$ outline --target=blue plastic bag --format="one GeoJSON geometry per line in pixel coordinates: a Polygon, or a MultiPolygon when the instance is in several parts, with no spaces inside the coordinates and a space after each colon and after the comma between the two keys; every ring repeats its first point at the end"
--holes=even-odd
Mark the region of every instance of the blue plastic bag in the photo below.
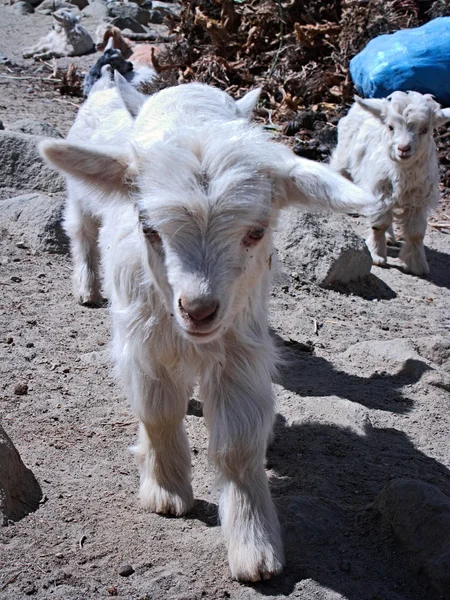
{"type": "Polygon", "coordinates": [[[435,19],[420,27],[380,36],[370,41],[366,47],[350,61],[350,72],[358,93],[365,97],[385,97],[397,90],[406,91],[412,90],[422,93],[432,93],[443,106],[450,106],[450,16],[435,19]]]}

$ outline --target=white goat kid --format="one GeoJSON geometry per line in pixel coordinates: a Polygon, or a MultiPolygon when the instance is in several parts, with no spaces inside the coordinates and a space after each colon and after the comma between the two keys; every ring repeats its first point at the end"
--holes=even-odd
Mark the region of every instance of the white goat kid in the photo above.
{"type": "Polygon", "coordinates": [[[387,261],[386,241],[395,242],[392,224],[394,218],[400,225],[405,242],[399,256],[404,262],[408,271],[417,275],[426,275],[429,271],[423,241],[425,235],[428,215],[439,203],[439,170],[436,150],[432,130],[450,120],[450,109],[441,110],[440,105],[431,96],[413,92],[395,92],[387,98],[364,100],[357,97],[347,116],[338,123],[338,144],[332,156],[331,166],[343,175],[348,177],[383,203],[385,209],[369,218],[370,233],[366,241],[375,264],[384,266],[387,261]]]}
{"type": "Polygon", "coordinates": [[[23,51],[23,58],[29,58],[42,59],[57,58],[67,56],[78,56],[89,53],[94,50],[94,42],[87,30],[79,24],[80,17],[75,15],[68,11],[61,9],[53,13],[54,20],[51,31],[33,46],[23,51]]]}
{"type": "Polygon", "coordinates": [[[146,99],[116,74],[117,89],[92,91],[65,142],[45,141],[42,146],[43,155],[67,175],[69,191],[65,222],[73,246],[78,298],[83,302],[100,298],[96,245],[97,223],[101,221],[100,242],[105,284],[113,321],[113,351],[117,370],[141,424],[136,452],[141,474],[140,497],[143,505],[152,511],[183,516],[194,504],[190,478],[190,452],[183,422],[195,381],[199,378],[205,418],[210,432],[209,453],[221,476],[220,516],[233,577],[247,581],[266,579],[281,571],[284,560],[280,530],[264,467],[265,451],[274,421],[274,400],[271,383],[278,356],[268,331],[267,306],[272,251],[272,231],[279,209],[295,202],[314,209],[361,210],[374,199],[328,167],[295,157],[287,147],[270,142],[262,131],[247,121],[260,92],[255,90],[236,103],[224,92],[198,83],[163,90],[146,99]]]}

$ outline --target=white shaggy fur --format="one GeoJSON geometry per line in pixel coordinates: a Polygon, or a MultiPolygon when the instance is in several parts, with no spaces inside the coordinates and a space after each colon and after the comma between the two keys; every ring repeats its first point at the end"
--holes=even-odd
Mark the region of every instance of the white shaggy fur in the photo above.
{"type": "Polygon", "coordinates": [[[331,166],[374,195],[384,206],[383,210],[369,219],[370,231],[367,242],[374,264],[385,265],[387,261],[386,236],[389,242],[395,243],[392,223],[394,218],[400,224],[405,242],[402,247],[400,257],[404,262],[408,271],[417,275],[426,275],[429,271],[423,244],[429,212],[435,208],[439,200],[439,174],[437,154],[432,130],[450,120],[450,109],[441,109],[431,96],[413,92],[395,92],[385,99],[363,100],[357,97],[347,116],[341,119],[338,128],[338,145],[332,156],[331,166]]]}
{"type": "Polygon", "coordinates": [[[265,451],[274,420],[274,403],[271,382],[278,356],[268,331],[267,302],[271,271],[272,231],[279,210],[294,201],[311,209],[360,210],[375,200],[326,166],[297,158],[284,146],[272,143],[261,130],[247,121],[260,92],[255,91],[236,102],[222,91],[197,83],[166,89],[146,99],[116,74],[117,89],[94,89],[81,109],[66,142],[45,141],[41,147],[43,155],[67,175],[68,187],[65,227],[71,240],[75,272],[75,292],[80,302],[101,302],[97,241],[98,224],[105,290],[109,299],[113,325],[113,352],[117,371],[140,422],[139,441],[135,448],[141,475],[140,496],[142,504],[153,512],[183,515],[193,507],[189,446],[183,422],[190,394],[199,379],[205,419],[210,432],[209,454],[221,478],[220,515],[232,576],[249,582],[267,578],[281,571],[284,560],[279,524],[264,468],[265,451]]]}
{"type": "Polygon", "coordinates": [[[54,21],[51,32],[41,39],[33,46],[23,51],[23,58],[29,58],[42,59],[57,58],[67,56],[79,56],[85,54],[94,50],[94,41],[86,29],[79,24],[80,18],[67,11],[61,9],[53,13],[54,21]]]}

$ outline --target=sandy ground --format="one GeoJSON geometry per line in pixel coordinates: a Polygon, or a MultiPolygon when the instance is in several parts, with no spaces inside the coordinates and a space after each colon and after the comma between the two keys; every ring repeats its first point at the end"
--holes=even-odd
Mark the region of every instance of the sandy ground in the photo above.
{"type": "MultiPolygon", "coordinates": [[[[15,443],[26,465],[34,471],[45,496],[38,511],[0,530],[0,599],[9,600],[27,598],[77,600],[114,596],[129,600],[186,600],[226,598],[301,598],[305,600],[439,600],[416,557],[385,527],[371,504],[389,480],[406,476],[434,484],[450,497],[448,381],[444,372],[450,364],[432,350],[449,335],[450,236],[430,228],[426,241],[431,273],[427,280],[404,274],[393,248],[387,269],[374,268],[369,281],[338,292],[291,280],[286,286],[275,286],[271,295],[271,322],[275,336],[284,344],[288,362],[275,385],[277,404],[276,439],[268,454],[267,471],[284,533],[287,561],[284,574],[270,582],[247,586],[230,580],[225,549],[217,519],[218,490],[207,460],[207,433],[199,405],[194,400],[185,421],[191,443],[195,509],[181,520],[145,513],[137,503],[138,474],[128,447],[135,441],[137,424],[119,387],[111,377],[107,351],[110,335],[107,308],[92,310],[78,306],[71,295],[69,257],[36,253],[16,245],[21,240],[2,230],[0,241],[0,421],[15,443]],[[135,573],[126,578],[118,574],[122,565],[131,564],[135,573]],[[26,381],[29,394],[15,395],[15,385],[26,381]]],[[[6,125],[23,116],[45,120],[67,133],[79,100],[57,96],[52,87],[35,80],[0,79],[0,118],[6,125]]],[[[8,8],[0,7],[0,49],[25,68],[0,69],[2,75],[34,77],[39,65],[19,59],[21,47],[35,42],[48,28],[51,18],[38,15],[12,18],[8,8]]],[[[75,61],[83,66],[92,64],[93,56],[75,61]]],[[[362,233],[364,224],[355,218],[354,227],[362,233]]],[[[92,33],[96,24],[84,23],[92,33]]]]}

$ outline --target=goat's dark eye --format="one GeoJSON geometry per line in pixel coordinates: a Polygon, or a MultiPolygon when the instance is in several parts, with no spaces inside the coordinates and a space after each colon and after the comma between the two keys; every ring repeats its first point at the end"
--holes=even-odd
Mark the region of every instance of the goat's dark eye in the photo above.
{"type": "Polygon", "coordinates": [[[427,127],[423,128],[420,132],[420,135],[426,135],[428,133],[429,129],[427,127]]]}
{"type": "Polygon", "coordinates": [[[260,240],[261,240],[265,233],[266,229],[263,227],[258,227],[253,229],[248,232],[244,239],[244,244],[247,245],[251,245],[256,243],[260,240]]]}
{"type": "Polygon", "coordinates": [[[265,228],[261,228],[256,228],[252,230],[248,233],[249,238],[254,240],[258,240],[262,238],[264,236],[265,232],[265,228]]]}
{"type": "Polygon", "coordinates": [[[394,127],[391,125],[388,126],[388,127],[390,131],[394,131],[394,127]]]}

